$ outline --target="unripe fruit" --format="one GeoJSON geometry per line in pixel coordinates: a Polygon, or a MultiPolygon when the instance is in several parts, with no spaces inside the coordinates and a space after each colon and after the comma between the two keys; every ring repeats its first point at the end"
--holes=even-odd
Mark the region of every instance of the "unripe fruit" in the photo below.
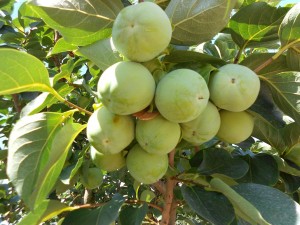
{"type": "Polygon", "coordinates": [[[117,50],[126,57],[132,61],[144,62],[152,59],[160,54],[168,45],[171,39],[172,33],[172,27],[169,19],[165,12],[157,5],[151,2],[144,2],[126,7],[120,11],[113,25],[112,34],[112,39],[117,50]]]}
{"type": "Polygon", "coordinates": [[[87,137],[89,141],[94,148],[100,152],[104,154],[115,154],[121,152],[124,148],[128,146],[134,138],[134,123],[133,119],[129,116],[116,115],[112,113],[105,107],[101,107],[95,111],[89,119],[87,126],[87,137]]]}
{"type": "Polygon", "coordinates": [[[142,149],[140,145],[137,144],[130,150],[127,156],[126,160],[126,164],[130,174],[131,174],[133,178],[139,182],[146,184],[151,184],[156,182],[164,176],[168,168],[168,158],[167,154],[163,155],[153,154],[147,152],[142,149]]]}
{"type": "Polygon", "coordinates": [[[99,186],[100,186],[103,181],[103,174],[101,170],[101,169],[95,167],[93,168],[88,168],[87,173],[82,176],[80,180],[83,185],[88,189],[93,189],[99,186]]]}
{"type": "Polygon", "coordinates": [[[191,143],[199,145],[210,140],[217,134],[220,127],[221,122],[220,115],[216,106],[210,102],[209,101],[206,107],[202,113],[195,119],[189,122],[183,123],[181,124],[182,132],[182,138],[191,143]]]}
{"type": "Polygon", "coordinates": [[[151,74],[147,69],[147,68],[138,63],[132,62],[123,61],[114,64],[104,71],[100,78],[98,83],[98,87],[99,97],[104,105],[112,112],[119,115],[128,115],[142,110],[148,106],[151,102],[154,96],[155,90],[155,83],[154,79],[151,74]]]}
{"type": "Polygon", "coordinates": [[[232,112],[224,110],[222,110],[218,113],[220,113],[221,121],[221,125],[219,130],[217,134],[218,139],[219,138],[223,141],[234,144],[239,143],[245,140],[249,137],[251,136],[254,126],[254,120],[252,116],[248,113],[246,111],[238,112],[232,112]]]}
{"type": "Polygon", "coordinates": [[[160,81],[157,86],[155,97],[155,103],[157,108],[163,117],[173,122],[181,123],[190,121],[198,117],[205,108],[208,102],[209,96],[209,91],[206,83],[204,79],[201,75],[194,71],[189,69],[178,69],[169,73],[163,77],[160,81]]]}
{"type": "Polygon", "coordinates": [[[166,154],[173,150],[176,146],[179,141],[181,134],[181,130],[179,124],[167,120],[160,115],[159,115],[154,118],[150,120],[138,120],[136,124],[136,138],[141,147],[146,151],[150,153],[159,154],[166,154]]]}
{"type": "Polygon", "coordinates": [[[121,152],[114,154],[103,154],[95,149],[96,148],[91,147],[90,152],[91,157],[92,161],[97,167],[109,172],[118,170],[125,166],[126,162],[126,161],[123,154],[124,154],[122,150],[121,152]]]}
{"type": "Polygon", "coordinates": [[[212,75],[209,83],[210,97],[213,103],[218,107],[229,111],[238,112],[243,111],[249,108],[255,101],[259,93],[260,87],[260,81],[257,75],[253,71],[246,67],[241,65],[233,64],[228,64],[219,68],[218,72],[212,75]]]}

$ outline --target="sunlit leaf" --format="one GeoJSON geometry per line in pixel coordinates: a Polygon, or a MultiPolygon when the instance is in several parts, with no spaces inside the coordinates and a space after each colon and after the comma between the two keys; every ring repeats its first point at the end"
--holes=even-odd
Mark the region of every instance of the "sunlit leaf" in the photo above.
{"type": "Polygon", "coordinates": [[[226,1],[228,0],[209,0],[211,1],[191,0],[186,1],[178,0],[172,0],[167,7],[165,11],[169,17],[174,28],[171,43],[175,44],[186,45],[192,45],[201,43],[209,40],[224,28],[228,22],[231,11],[234,6],[236,1],[234,0],[226,1]]]}
{"type": "Polygon", "coordinates": [[[138,205],[129,205],[123,206],[120,212],[119,219],[122,225],[137,225],[144,224],[142,223],[147,213],[148,209],[148,206],[145,202],[144,204],[138,205]]]}

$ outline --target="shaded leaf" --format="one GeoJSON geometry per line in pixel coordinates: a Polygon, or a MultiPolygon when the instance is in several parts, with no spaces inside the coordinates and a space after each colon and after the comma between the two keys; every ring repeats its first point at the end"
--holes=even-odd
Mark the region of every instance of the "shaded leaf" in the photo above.
{"type": "Polygon", "coordinates": [[[74,139],[86,126],[74,123],[69,117],[74,113],[70,111],[65,113],[42,113],[24,117],[17,122],[10,134],[8,146],[9,151],[8,154],[7,173],[17,192],[28,206],[32,210],[44,200],[45,200],[55,184],[58,177],[63,167],[69,149],[74,139]]]}
{"type": "Polygon", "coordinates": [[[221,66],[226,64],[226,62],[219,58],[205,54],[197,52],[192,51],[178,50],[174,50],[176,51],[172,51],[169,55],[166,55],[163,59],[164,62],[167,63],[178,63],[197,62],[206,63],[210,63],[213,65],[217,65],[221,66]]]}
{"type": "Polygon", "coordinates": [[[60,53],[68,51],[73,51],[77,49],[78,48],[77,46],[70,43],[66,42],[64,38],[60,38],[55,44],[51,51],[49,52],[47,56],[49,57],[49,56],[60,53]]]}
{"type": "Polygon", "coordinates": [[[119,219],[122,225],[137,225],[144,224],[142,223],[147,213],[148,209],[148,205],[145,203],[146,204],[138,205],[129,205],[123,206],[120,212],[119,219]]]}
{"type": "Polygon", "coordinates": [[[300,3],[298,3],[291,8],[285,16],[281,24],[279,29],[279,33],[280,39],[282,46],[284,46],[291,43],[292,44],[299,42],[300,42],[300,34],[299,36],[300,28],[300,3]]]}
{"type": "Polygon", "coordinates": [[[50,82],[48,77],[48,73],[43,63],[33,56],[24,52],[21,52],[13,49],[1,48],[0,51],[0,80],[5,81],[0,83],[0,95],[4,95],[18,93],[26,91],[41,91],[52,92],[52,88],[50,86],[50,82]]]}
{"type": "Polygon", "coordinates": [[[237,157],[232,157],[229,152],[224,149],[216,148],[209,148],[211,149],[203,150],[203,160],[198,169],[199,173],[205,175],[222,174],[232,178],[237,179],[243,177],[247,172],[249,168],[247,163],[243,160],[237,157]]]}
{"type": "Polygon", "coordinates": [[[63,212],[70,211],[77,209],[76,207],[70,207],[58,201],[54,200],[45,200],[38,205],[35,210],[30,212],[24,217],[22,219],[18,224],[19,225],[38,225],[43,222],[56,216],[63,212]]]}
{"type": "Polygon", "coordinates": [[[298,123],[300,123],[300,100],[299,102],[300,94],[300,88],[299,90],[300,82],[300,72],[282,72],[282,73],[267,75],[259,76],[267,85],[270,89],[273,99],[276,104],[285,114],[289,116],[293,119],[298,123]]]}
{"type": "Polygon", "coordinates": [[[300,208],[299,204],[294,201],[287,195],[283,193],[277,189],[271,187],[258,184],[253,184],[247,183],[249,184],[242,184],[232,187],[236,192],[242,196],[256,207],[262,215],[270,224],[283,225],[291,225],[300,224],[300,208]]]}
{"type": "Polygon", "coordinates": [[[284,183],[285,189],[286,192],[291,194],[292,193],[296,192],[300,187],[300,177],[291,175],[286,173],[281,172],[280,175],[280,176],[282,179],[284,183]]]}
{"type": "Polygon", "coordinates": [[[171,43],[175,44],[186,45],[192,45],[201,43],[209,40],[213,37],[225,27],[229,19],[231,11],[235,4],[236,0],[225,1],[227,0],[212,0],[208,1],[194,0],[183,1],[179,0],[172,0],[169,4],[165,10],[171,21],[174,28],[171,43]]]}
{"type": "Polygon", "coordinates": [[[67,42],[69,42],[75,45],[86,45],[107,37],[111,35],[111,28],[114,20],[119,12],[123,7],[122,2],[117,0],[118,1],[102,0],[103,1],[93,0],[89,1],[85,0],[80,0],[76,1],[68,0],[62,2],[59,0],[47,1],[49,0],[32,0],[28,3],[34,11],[51,27],[59,31],[67,42]]]}
{"type": "Polygon", "coordinates": [[[279,8],[273,7],[264,2],[257,2],[241,8],[236,14],[234,14],[230,20],[229,25],[230,31],[233,39],[241,48],[250,47],[264,47],[266,43],[274,42],[278,40],[278,32],[279,26],[285,15],[288,9],[284,8],[279,8]]]}
{"type": "Polygon", "coordinates": [[[181,191],[184,199],[191,208],[200,216],[206,220],[216,225],[230,224],[233,220],[235,216],[233,208],[231,204],[225,196],[219,193],[206,191],[198,186],[191,186],[191,187],[183,185],[181,188],[181,191]]]}
{"type": "Polygon", "coordinates": [[[278,169],[282,172],[287,173],[285,174],[289,174],[291,175],[300,177],[300,170],[290,165],[289,164],[288,162],[279,156],[275,155],[273,155],[273,156],[276,161],[278,165],[278,169]]]}
{"type": "Polygon", "coordinates": [[[106,225],[110,224],[116,220],[117,219],[119,210],[124,202],[124,198],[119,194],[116,194],[112,199],[103,206],[100,207],[95,209],[80,209],[73,211],[67,215],[67,216],[62,223],[62,225],[81,225],[85,224],[92,225],[106,225]]]}
{"type": "Polygon", "coordinates": [[[90,45],[79,48],[78,52],[85,57],[90,60],[94,63],[102,70],[104,70],[115,63],[121,61],[122,59],[119,54],[114,48],[113,46],[110,38],[108,38],[96,42],[90,45]]]}
{"type": "Polygon", "coordinates": [[[279,173],[278,166],[276,161],[271,155],[263,153],[258,154],[249,155],[249,154],[241,157],[249,164],[249,169],[246,175],[242,178],[238,180],[238,182],[247,183],[256,183],[265,185],[270,186],[272,186],[276,184],[279,178],[279,173]]]}

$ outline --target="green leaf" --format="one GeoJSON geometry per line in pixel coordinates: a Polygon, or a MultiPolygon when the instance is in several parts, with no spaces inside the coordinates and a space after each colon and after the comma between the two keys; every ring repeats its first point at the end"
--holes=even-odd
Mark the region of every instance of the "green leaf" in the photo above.
{"type": "Polygon", "coordinates": [[[75,45],[71,44],[67,42],[66,42],[64,38],[60,38],[55,44],[51,51],[48,53],[47,57],[51,56],[52,55],[68,51],[72,51],[77,50],[78,47],[75,45]]]}
{"type": "Polygon", "coordinates": [[[33,56],[26,53],[11,49],[1,48],[0,51],[0,80],[5,81],[0,83],[0,95],[5,95],[23,92],[26,91],[41,91],[52,92],[52,88],[50,86],[50,82],[48,76],[48,72],[43,63],[33,56]]]}
{"type": "Polygon", "coordinates": [[[181,191],[184,199],[191,208],[200,216],[206,220],[216,225],[220,225],[229,224],[233,221],[234,217],[235,217],[233,208],[231,204],[225,196],[219,193],[206,191],[198,186],[193,186],[191,187],[183,185],[181,188],[181,191]]]}
{"type": "Polygon", "coordinates": [[[281,43],[282,47],[283,46],[290,44],[292,45],[298,42],[300,42],[300,3],[297,4],[291,8],[285,16],[280,26],[279,31],[279,35],[281,43]]]}
{"type": "Polygon", "coordinates": [[[235,191],[251,203],[258,209],[261,214],[270,224],[283,225],[293,225],[300,224],[300,205],[294,201],[287,195],[277,189],[271,187],[258,184],[245,183],[232,187],[235,191]]]}
{"type": "MultiPolygon", "coordinates": [[[[42,93],[37,97],[31,101],[22,109],[20,117],[29,116],[27,115],[32,115],[39,112],[44,109],[44,108],[49,107],[57,102],[57,100],[54,96],[49,93],[43,92],[45,93],[42,93]]],[[[61,96],[65,96],[71,92],[71,91],[75,88],[63,83],[60,83],[54,86],[57,91],[61,96]]]]}
{"type": "Polygon", "coordinates": [[[22,219],[17,225],[29,225],[27,224],[34,225],[38,225],[43,222],[56,216],[63,212],[70,211],[77,209],[77,207],[70,207],[58,201],[54,200],[43,200],[45,201],[41,202],[35,210],[30,212],[24,217],[22,219]]]}
{"type": "Polygon", "coordinates": [[[276,155],[273,155],[273,157],[276,161],[278,165],[278,169],[282,172],[286,173],[291,175],[300,177],[300,170],[297,169],[291,166],[282,158],[276,155]]]}
{"type": "Polygon", "coordinates": [[[285,114],[289,116],[293,119],[298,123],[300,123],[300,100],[299,102],[300,91],[299,87],[300,83],[300,72],[282,72],[282,73],[267,75],[260,76],[260,79],[264,81],[270,89],[273,99],[276,104],[285,114]]]}
{"type": "Polygon", "coordinates": [[[231,187],[218,178],[213,178],[210,182],[211,188],[210,186],[210,190],[214,191],[219,192],[226,196],[233,206],[236,214],[241,218],[251,224],[266,225],[272,225],[266,221],[262,216],[258,209],[253,205],[252,206],[251,202],[246,199],[238,193],[231,187]]]}
{"type": "Polygon", "coordinates": [[[8,154],[8,150],[0,150],[0,160],[2,160],[6,159],[8,154]]]}
{"type": "Polygon", "coordinates": [[[280,130],[272,124],[267,120],[261,117],[255,117],[255,124],[254,129],[252,135],[253,136],[266,143],[270,145],[274,148],[280,153],[284,152],[287,148],[281,134],[280,130]]]}
{"type": "Polygon", "coordinates": [[[102,0],[103,1],[93,0],[89,1],[85,0],[79,0],[75,2],[70,0],[64,1],[63,3],[59,0],[47,1],[49,0],[32,0],[28,3],[34,11],[51,27],[59,31],[67,42],[76,45],[85,45],[90,44],[98,40],[109,37],[111,34],[111,28],[116,17],[119,12],[123,7],[121,1],[117,0],[118,1],[102,0]]]}
{"type": "Polygon", "coordinates": [[[81,225],[85,224],[92,225],[108,225],[115,221],[117,219],[119,212],[119,210],[124,202],[124,198],[119,194],[116,194],[112,199],[103,206],[100,207],[95,209],[81,209],[73,211],[67,215],[62,224],[63,225],[81,225]]]}
{"type": "Polygon", "coordinates": [[[142,201],[148,202],[151,202],[156,196],[154,192],[148,189],[144,190],[141,194],[140,199],[142,201]]]}
{"type": "Polygon", "coordinates": [[[289,124],[281,130],[281,133],[287,147],[290,148],[291,148],[296,145],[300,143],[300,126],[299,124],[294,122],[289,124]]]}
{"type": "Polygon", "coordinates": [[[247,163],[243,160],[237,157],[232,157],[229,152],[224,149],[216,148],[209,148],[211,149],[203,150],[203,160],[199,168],[198,169],[199,173],[205,175],[222,174],[232,178],[237,179],[243,177],[247,172],[249,168],[247,163]]]}
{"type": "Polygon", "coordinates": [[[284,8],[279,8],[273,7],[264,2],[258,2],[249,5],[242,8],[235,14],[231,17],[229,24],[230,31],[233,39],[240,48],[251,47],[261,47],[268,43],[273,42],[278,40],[278,32],[279,26],[285,15],[288,9],[284,8]]]}
{"type": "Polygon", "coordinates": [[[53,188],[65,162],[70,147],[75,137],[87,126],[74,123],[70,117],[75,111],[71,111],[63,113],[42,113],[24,117],[17,122],[10,134],[8,146],[9,151],[8,154],[7,173],[18,194],[19,194],[27,206],[32,210],[44,200],[46,199],[49,193],[53,188]]]}
{"type": "Polygon", "coordinates": [[[143,224],[142,222],[146,215],[148,210],[148,205],[146,204],[142,204],[140,205],[129,205],[123,206],[120,212],[119,219],[122,225],[138,225],[143,224]]]}
{"type": "Polygon", "coordinates": [[[171,43],[175,44],[184,45],[192,45],[201,43],[209,40],[215,36],[219,32],[224,28],[229,20],[229,18],[231,11],[234,6],[236,1],[234,0],[226,1],[228,0],[212,0],[208,1],[194,0],[183,1],[179,0],[172,0],[169,4],[165,10],[171,21],[174,28],[171,43]]]}
{"type": "Polygon", "coordinates": [[[271,186],[276,184],[279,178],[279,173],[277,163],[274,158],[270,155],[265,153],[261,153],[257,154],[249,154],[242,156],[243,159],[248,162],[249,168],[248,173],[242,178],[238,180],[238,182],[243,183],[256,183],[271,186]]]}
{"type": "Polygon", "coordinates": [[[281,172],[280,175],[280,176],[284,183],[286,193],[292,194],[297,191],[300,187],[300,178],[299,176],[295,176],[285,173],[281,172]]]}
{"type": "Polygon", "coordinates": [[[84,158],[83,156],[81,157],[80,157],[76,163],[77,164],[72,164],[68,166],[64,169],[60,175],[60,179],[64,184],[69,185],[73,177],[76,175],[80,168],[83,162],[84,158]]]}
{"type": "Polygon", "coordinates": [[[217,65],[221,66],[226,64],[226,62],[219,58],[205,54],[197,52],[192,51],[178,50],[174,50],[176,51],[172,51],[169,55],[166,55],[163,59],[164,62],[167,63],[178,63],[197,62],[206,63],[210,63],[213,65],[217,65]]]}
{"type": "Polygon", "coordinates": [[[77,52],[93,62],[94,63],[103,71],[113,64],[118,62],[122,60],[122,57],[120,57],[119,53],[115,50],[113,46],[110,38],[108,38],[96,42],[90,45],[79,48],[77,52]]]}

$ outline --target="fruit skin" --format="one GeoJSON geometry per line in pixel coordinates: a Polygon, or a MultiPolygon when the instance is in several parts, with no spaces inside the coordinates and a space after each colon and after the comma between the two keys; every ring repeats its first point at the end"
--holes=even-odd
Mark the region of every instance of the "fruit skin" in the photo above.
{"type": "Polygon", "coordinates": [[[160,81],[157,86],[155,97],[155,103],[158,110],[161,114],[164,117],[168,120],[174,122],[181,123],[190,121],[198,117],[205,108],[208,102],[209,96],[209,91],[206,83],[204,79],[201,75],[194,71],[189,69],[177,69],[165,75],[160,81]]]}
{"type": "Polygon", "coordinates": [[[221,124],[221,120],[219,112],[216,106],[210,102],[209,101],[206,107],[202,113],[195,119],[191,121],[185,123],[181,123],[182,135],[183,139],[184,139],[189,142],[194,144],[199,145],[210,140],[217,134],[221,124]]]}
{"type": "Polygon", "coordinates": [[[236,112],[240,112],[245,110],[249,108],[255,101],[259,93],[260,87],[260,81],[257,75],[253,71],[246,67],[241,65],[233,64],[227,64],[227,65],[220,67],[218,71],[211,76],[209,84],[210,96],[211,101],[218,107],[226,110],[236,112]]]}
{"type": "Polygon", "coordinates": [[[238,112],[232,112],[224,110],[220,110],[222,111],[219,111],[221,119],[221,125],[219,130],[217,134],[217,137],[221,139],[221,140],[229,143],[236,144],[241,142],[245,140],[249,137],[251,136],[254,126],[254,120],[252,116],[248,113],[246,111],[238,112]]]}
{"type": "Polygon", "coordinates": [[[143,62],[151,60],[160,54],[169,44],[172,34],[172,27],[169,19],[165,12],[157,5],[151,2],[144,2],[126,7],[120,11],[113,25],[112,32],[112,39],[117,50],[126,57],[132,61],[143,62]]]}
{"type": "Polygon", "coordinates": [[[109,172],[118,170],[125,166],[126,162],[123,151],[120,152],[115,154],[103,154],[95,149],[96,148],[91,147],[90,151],[90,155],[93,163],[99,168],[101,169],[109,172]]]}
{"type": "Polygon", "coordinates": [[[155,83],[154,79],[148,69],[142,65],[134,62],[123,61],[114,64],[105,70],[99,79],[97,88],[98,88],[99,97],[103,104],[112,112],[116,114],[123,115],[128,115],[142,110],[148,106],[153,99],[155,91],[155,83]]]}
{"type": "Polygon", "coordinates": [[[129,172],[133,178],[139,182],[146,184],[151,184],[156,182],[164,176],[168,168],[168,158],[167,154],[163,155],[153,154],[144,151],[140,145],[136,144],[129,152],[126,159],[126,164],[129,171],[129,172]]]}
{"type": "Polygon", "coordinates": [[[95,149],[104,154],[115,154],[121,152],[124,148],[128,146],[134,138],[134,123],[133,119],[129,116],[116,115],[110,112],[107,108],[103,106],[96,110],[89,119],[87,125],[87,137],[90,143],[95,149]]]}
{"type": "Polygon", "coordinates": [[[101,185],[101,184],[103,181],[103,174],[101,170],[101,169],[95,167],[93,168],[88,168],[85,175],[81,176],[80,182],[88,189],[92,189],[96,188],[101,185]]]}
{"type": "Polygon", "coordinates": [[[160,115],[159,115],[150,120],[138,120],[136,124],[136,139],[142,148],[149,153],[158,154],[166,154],[173,150],[176,146],[179,141],[181,134],[181,129],[178,123],[175,123],[167,120],[160,115]]]}

